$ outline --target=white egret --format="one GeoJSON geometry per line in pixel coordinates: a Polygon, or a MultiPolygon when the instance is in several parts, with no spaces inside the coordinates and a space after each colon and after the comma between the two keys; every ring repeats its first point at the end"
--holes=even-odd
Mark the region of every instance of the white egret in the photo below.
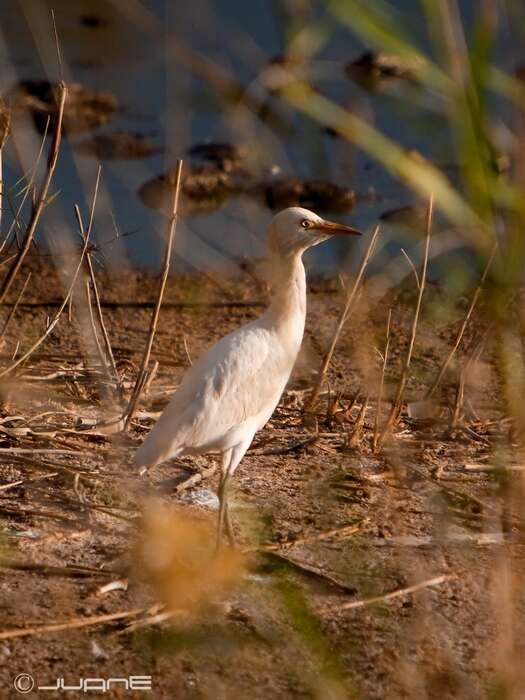
{"type": "Polygon", "coordinates": [[[270,305],[262,316],[225,336],[214,345],[187,371],[174,395],[158,421],[136,453],[135,464],[142,475],[148,469],[170,458],[185,455],[197,455],[216,452],[222,455],[222,471],[218,490],[219,506],[217,537],[218,545],[225,527],[230,544],[234,545],[234,536],[228,510],[227,495],[228,483],[251,443],[256,432],[264,426],[274,411],[289,379],[302,342],[306,312],[306,280],[302,257],[305,250],[326,240],[333,234],[361,234],[351,227],[327,221],[305,208],[291,207],[279,212],[270,223],[267,236],[267,245],[273,277],[270,305]]]}

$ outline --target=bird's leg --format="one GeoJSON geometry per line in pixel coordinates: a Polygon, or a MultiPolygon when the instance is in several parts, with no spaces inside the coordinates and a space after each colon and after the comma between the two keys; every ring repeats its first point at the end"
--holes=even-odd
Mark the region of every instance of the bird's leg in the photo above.
{"type": "Polygon", "coordinates": [[[227,471],[223,471],[220,479],[218,491],[219,507],[219,511],[217,529],[217,549],[219,549],[221,544],[221,539],[225,523],[228,529],[229,517],[227,499],[227,484],[229,475],[227,471]]]}
{"type": "Polygon", "coordinates": [[[225,520],[229,518],[227,504],[227,483],[229,472],[228,468],[230,464],[232,450],[229,450],[222,454],[221,476],[218,489],[219,509],[217,528],[217,541],[216,548],[220,549],[222,535],[224,528],[225,520]]]}
{"type": "Polygon", "coordinates": [[[226,527],[226,532],[230,546],[234,548],[236,545],[235,537],[233,528],[230,516],[229,507],[228,503],[226,501],[224,519],[224,523],[226,527]]]}
{"type": "Polygon", "coordinates": [[[221,477],[218,493],[220,505],[219,512],[219,518],[217,536],[217,547],[219,547],[223,530],[225,529],[228,540],[231,547],[235,547],[236,543],[232,524],[230,516],[228,501],[228,488],[230,473],[224,473],[221,477]]]}
{"type": "Polygon", "coordinates": [[[251,435],[250,440],[240,443],[231,449],[223,453],[222,462],[222,474],[218,489],[219,507],[219,511],[217,533],[217,548],[219,548],[223,531],[225,526],[229,542],[232,547],[235,546],[235,541],[233,529],[229,515],[227,498],[228,492],[229,481],[234,472],[245,453],[251,441],[251,435]]]}

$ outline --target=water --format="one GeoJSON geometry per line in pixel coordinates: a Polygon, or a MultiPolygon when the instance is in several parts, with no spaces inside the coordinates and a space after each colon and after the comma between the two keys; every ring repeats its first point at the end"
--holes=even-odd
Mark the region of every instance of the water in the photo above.
{"type": "MultiPolygon", "coordinates": [[[[193,75],[180,60],[181,43],[225,68],[243,86],[251,84],[268,59],[282,53],[286,34],[294,19],[286,18],[288,3],[264,0],[194,0],[190,3],[156,0],[140,3],[135,0],[21,0],[0,4],[0,88],[4,93],[19,79],[59,78],[49,9],[53,6],[59,34],[65,78],[114,93],[121,107],[103,130],[128,129],[148,136],[166,152],[137,160],[105,161],[94,229],[107,265],[120,270],[127,264],[157,267],[162,250],[163,216],[145,207],[136,194],[141,185],[170,167],[192,144],[210,141],[224,141],[248,146],[259,168],[279,167],[283,174],[330,179],[366,196],[373,189],[377,198],[361,197],[351,213],[331,216],[367,231],[383,211],[409,202],[412,196],[373,161],[343,141],[331,138],[317,125],[284,109],[292,127],[282,134],[254,118],[241,119],[238,113],[218,106],[208,83],[193,75]],[[114,219],[123,239],[104,244],[115,237],[114,219]]],[[[343,64],[358,57],[365,48],[344,26],[329,23],[330,39],[317,56],[314,66],[315,80],[323,92],[362,114],[387,135],[443,164],[452,156],[438,98],[426,95],[424,110],[411,104],[410,97],[421,98],[417,87],[401,83],[383,93],[369,93],[344,75],[343,64]]],[[[262,235],[272,214],[264,205],[248,197],[235,197],[215,212],[186,217],[177,232],[175,264],[181,268],[238,270],[236,259],[260,256],[262,235]]],[[[75,235],[73,205],[78,201],[86,215],[98,164],[97,159],[78,154],[65,140],[53,188],[62,192],[42,221],[46,236],[53,240],[75,235]]],[[[309,252],[307,262],[322,272],[333,272],[352,263],[362,242],[332,241],[309,252]]],[[[38,149],[39,137],[31,126],[19,126],[7,150],[6,178],[12,184],[20,174],[18,159],[22,153],[27,168],[38,149]]],[[[503,25],[499,36],[498,61],[503,68],[512,69],[519,58],[519,44],[508,45],[503,25]]],[[[411,29],[425,44],[425,28],[418,18],[418,2],[407,0],[395,5],[410,18],[411,29]]],[[[471,3],[460,4],[468,27],[473,8],[471,3]]],[[[407,237],[403,232],[389,245],[395,247],[407,237]]],[[[315,11],[324,16],[321,3],[315,11]]]]}

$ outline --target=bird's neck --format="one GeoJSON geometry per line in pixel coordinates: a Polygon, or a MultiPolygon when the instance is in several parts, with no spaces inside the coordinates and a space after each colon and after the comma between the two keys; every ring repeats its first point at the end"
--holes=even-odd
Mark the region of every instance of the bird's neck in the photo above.
{"type": "Polygon", "coordinates": [[[282,258],[275,256],[270,261],[272,268],[271,302],[268,311],[274,325],[278,328],[293,325],[302,336],[306,313],[306,279],[304,266],[299,253],[292,256],[282,258]]]}

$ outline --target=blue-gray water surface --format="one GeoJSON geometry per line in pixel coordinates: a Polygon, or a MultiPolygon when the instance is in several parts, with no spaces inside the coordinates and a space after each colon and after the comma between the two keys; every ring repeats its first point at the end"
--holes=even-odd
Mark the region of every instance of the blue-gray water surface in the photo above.
{"type": "MultiPolygon", "coordinates": [[[[319,125],[293,114],[288,107],[278,106],[290,123],[283,133],[254,117],[217,104],[212,84],[193,73],[179,51],[189,47],[229,73],[244,87],[249,86],[270,59],[283,54],[294,23],[311,4],[263,0],[194,0],[184,3],[173,0],[15,0],[0,4],[0,88],[5,95],[18,80],[59,78],[50,9],[54,9],[66,79],[115,94],[119,107],[112,119],[99,132],[123,129],[146,135],[163,151],[145,158],[104,160],[94,231],[108,266],[122,270],[128,264],[153,268],[159,265],[165,221],[161,214],[145,206],[136,193],[143,183],[165,171],[195,143],[228,142],[247,149],[260,171],[327,179],[351,188],[359,195],[352,211],[331,216],[368,231],[383,211],[411,202],[411,195],[371,159],[348,144],[327,134],[319,125]]],[[[316,56],[311,69],[316,86],[345,106],[350,106],[388,136],[443,165],[453,159],[446,126],[437,97],[427,94],[424,107],[414,105],[409,93],[419,88],[402,83],[388,90],[373,93],[360,87],[345,74],[344,65],[367,49],[353,33],[330,16],[324,3],[312,3],[312,16],[319,16],[329,37],[316,56]]],[[[262,252],[262,236],[272,213],[260,200],[245,196],[229,198],[218,210],[185,216],[177,231],[175,264],[182,268],[235,270],[239,258],[258,257],[262,252]]],[[[99,161],[71,146],[90,135],[80,134],[65,138],[53,187],[61,193],[46,212],[42,226],[48,238],[55,241],[69,235],[75,237],[74,203],[78,202],[86,215],[99,161]]],[[[30,168],[42,138],[31,125],[16,124],[8,146],[4,176],[7,188],[15,184],[22,170],[30,168]]],[[[311,251],[307,262],[321,272],[332,272],[350,264],[361,244],[333,241],[311,251]]],[[[508,27],[501,20],[495,52],[499,66],[511,72],[520,60],[520,41],[509,39],[508,27]]],[[[394,3],[396,10],[403,13],[409,31],[428,49],[426,31],[418,1],[405,0],[394,3]]],[[[460,4],[467,33],[478,3],[464,2],[460,4]]],[[[405,237],[400,231],[389,245],[399,248],[405,237]]]]}

